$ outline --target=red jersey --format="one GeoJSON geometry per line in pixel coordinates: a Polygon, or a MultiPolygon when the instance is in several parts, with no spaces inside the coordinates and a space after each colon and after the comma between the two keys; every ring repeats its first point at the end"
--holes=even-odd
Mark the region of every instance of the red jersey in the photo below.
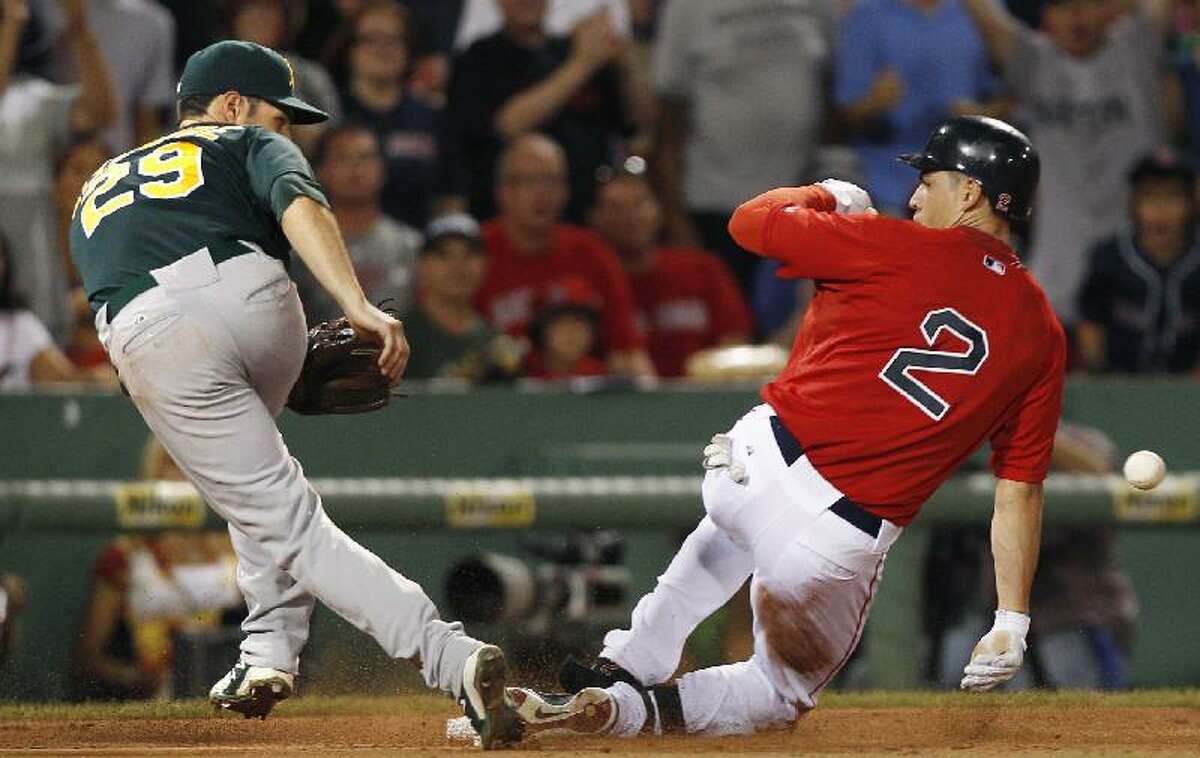
{"type": "Polygon", "coordinates": [[[581,279],[598,294],[602,302],[600,333],[604,351],[624,352],[643,348],[642,340],[636,328],[632,295],[617,257],[600,238],[583,229],[563,224],[555,229],[549,251],[542,254],[526,254],[515,249],[498,219],[483,225],[481,231],[488,257],[488,272],[476,299],[477,306],[497,329],[518,336],[526,334],[537,302],[545,298],[549,289],[573,278],[581,279]]]}
{"type": "Polygon", "coordinates": [[[814,278],[817,289],[796,339],[786,369],[761,393],[804,449],[816,469],[846,495],[879,516],[903,526],[911,522],[926,499],[984,440],[992,443],[991,467],[998,478],[1039,483],[1047,472],[1062,399],[1066,350],[1064,334],[1042,291],[1006,244],[973,228],[933,229],[880,216],[834,214],[835,200],[823,187],[775,189],[739,207],[730,223],[730,233],[745,248],[781,261],[780,277],[814,278]]]}
{"type": "Polygon", "coordinates": [[[659,376],[682,376],[686,359],[694,352],[727,341],[749,339],[751,332],[751,319],[749,310],[732,277],[717,258],[706,252],[672,247],[664,247],[656,250],[650,267],[645,271],[629,273],[639,324],[647,338],[649,351],[659,376]]]}

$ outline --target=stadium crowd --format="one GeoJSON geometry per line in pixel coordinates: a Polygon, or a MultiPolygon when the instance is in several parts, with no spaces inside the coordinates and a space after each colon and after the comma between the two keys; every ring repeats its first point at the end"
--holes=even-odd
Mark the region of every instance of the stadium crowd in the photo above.
{"type": "MultiPolygon", "coordinates": [[[[285,52],[301,96],[332,114],[330,122],[293,131],[325,187],[367,294],[402,311],[413,353],[407,377],[475,382],[608,376],[639,378],[686,376],[689,359],[707,348],[751,342],[790,342],[808,296],[808,283],[777,278],[773,266],[738,248],[725,229],[733,207],[762,191],[837,176],[865,185],[880,211],[903,217],[917,177],[894,157],[918,149],[931,129],[953,113],[1004,117],[1025,129],[1043,157],[1035,215],[1019,246],[1073,339],[1072,365],[1079,371],[1193,374],[1200,370],[1200,247],[1196,243],[1196,159],[1200,154],[1200,2],[1189,0],[889,0],[0,0],[0,390],[23,390],[57,382],[115,384],[67,250],[65,233],[81,186],[102,162],[173,128],[176,79],[188,55],[218,38],[249,39],[285,52]]],[[[1064,467],[1100,471],[1113,466],[1105,442],[1078,430],[1062,435],[1064,467]]],[[[1063,621],[1126,629],[1136,611],[1130,591],[1115,579],[1087,596],[1112,591],[1119,618],[1101,618],[1089,607],[1063,621]]],[[[333,303],[299,265],[294,270],[310,322],[337,315],[333,303]]],[[[1082,580],[1104,583],[1112,554],[1098,548],[1067,563],[1082,580]]],[[[934,558],[950,568],[964,561],[963,535],[951,535],[934,558]]],[[[939,620],[967,611],[931,609],[939,620]]],[[[1120,630],[1103,641],[1120,648],[1120,630]]],[[[1098,544],[1071,537],[1063,545],[1098,544]]]]}
{"type": "MultiPolygon", "coordinates": [[[[903,217],[915,178],[894,156],[918,148],[932,127],[951,114],[980,113],[1008,118],[1025,128],[1043,155],[1042,179],[1035,215],[1020,248],[1074,339],[1074,367],[1094,372],[1193,373],[1200,351],[1200,254],[1194,245],[1195,155],[1200,148],[1200,13],[1193,0],[995,0],[211,0],[2,0],[0,15],[0,388],[19,389],[60,381],[113,382],[66,248],[65,233],[81,185],[101,162],[168,131],[174,123],[174,81],[189,53],[222,37],[246,38],[286,52],[301,94],[333,115],[328,125],[298,127],[294,134],[326,187],[367,292],[406,314],[415,350],[409,379],[454,377],[469,381],[590,376],[683,377],[692,353],[724,344],[791,339],[807,298],[806,283],[776,278],[773,266],[739,249],[724,229],[731,209],[759,191],[834,175],[862,182],[881,211],[903,217]]],[[[303,271],[296,272],[310,320],[334,316],[333,304],[303,271]]]]}

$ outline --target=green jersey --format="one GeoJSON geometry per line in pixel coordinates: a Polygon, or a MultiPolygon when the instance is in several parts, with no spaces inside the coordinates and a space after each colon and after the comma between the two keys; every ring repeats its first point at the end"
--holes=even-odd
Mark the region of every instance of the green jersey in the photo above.
{"type": "Polygon", "coordinates": [[[287,263],[290,247],[279,225],[282,212],[301,194],[328,205],[301,151],[289,139],[257,126],[202,124],[186,127],[105,162],[85,184],[74,209],[70,232],[71,253],[94,311],[126,287],[146,278],[147,273],[206,247],[216,263],[257,248],[287,263]]]}

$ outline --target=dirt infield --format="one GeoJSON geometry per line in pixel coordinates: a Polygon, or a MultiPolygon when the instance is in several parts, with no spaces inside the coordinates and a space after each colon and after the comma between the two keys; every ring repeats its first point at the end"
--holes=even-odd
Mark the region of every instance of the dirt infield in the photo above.
{"type": "MultiPolygon", "coordinates": [[[[923,756],[1100,755],[1200,755],[1200,707],[1116,705],[1096,697],[1045,704],[1002,696],[986,700],[949,699],[946,705],[856,707],[847,705],[818,709],[791,731],[735,738],[660,738],[632,741],[601,740],[545,741],[508,755],[530,754],[542,758],[576,757],[581,753],[602,753],[611,756],[695,756],[890,755],[923,756]]],[[[456,714],[448,700],[395,699],[395,712],[388,713],[390,700],[370,706],[369,713],[354,714],[355,704],[299,709],[299,715],[289,715],[287,706],[266,722],[250,721],[215,714],[182,718],[141,718],[145,713],[111,718],[69,718],[35,714],[30,718],[10,718],[11,713],[0,713],[0,755],[73,756],[384,756],[435,756],[475,752],[472,748],[445,740],[445,719],[456,714]]]]}

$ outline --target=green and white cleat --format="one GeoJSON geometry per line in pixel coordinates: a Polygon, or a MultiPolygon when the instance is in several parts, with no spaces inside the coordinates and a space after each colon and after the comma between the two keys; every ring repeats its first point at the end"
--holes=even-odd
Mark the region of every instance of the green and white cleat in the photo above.
{"type": "Polygon", "coordinates": [[[583,689],[574,695],[544,693],[529,688],[509,688],[508,695],[524,725],[526,735],[533,738],[569,736],[598,736],[610,733],[616,721],[618,711],[616,702],[606,690],[592,687],[583,689]]]}
{"type": "Polygon", "coordinates": [[[290,697],[294,689],[294,674],[266,667],[256,667],[239,661],[228,673],[211,688],[208,699],[215,707],[243,714],[245,718],[265,719],[276,703],[290,697]]]}

